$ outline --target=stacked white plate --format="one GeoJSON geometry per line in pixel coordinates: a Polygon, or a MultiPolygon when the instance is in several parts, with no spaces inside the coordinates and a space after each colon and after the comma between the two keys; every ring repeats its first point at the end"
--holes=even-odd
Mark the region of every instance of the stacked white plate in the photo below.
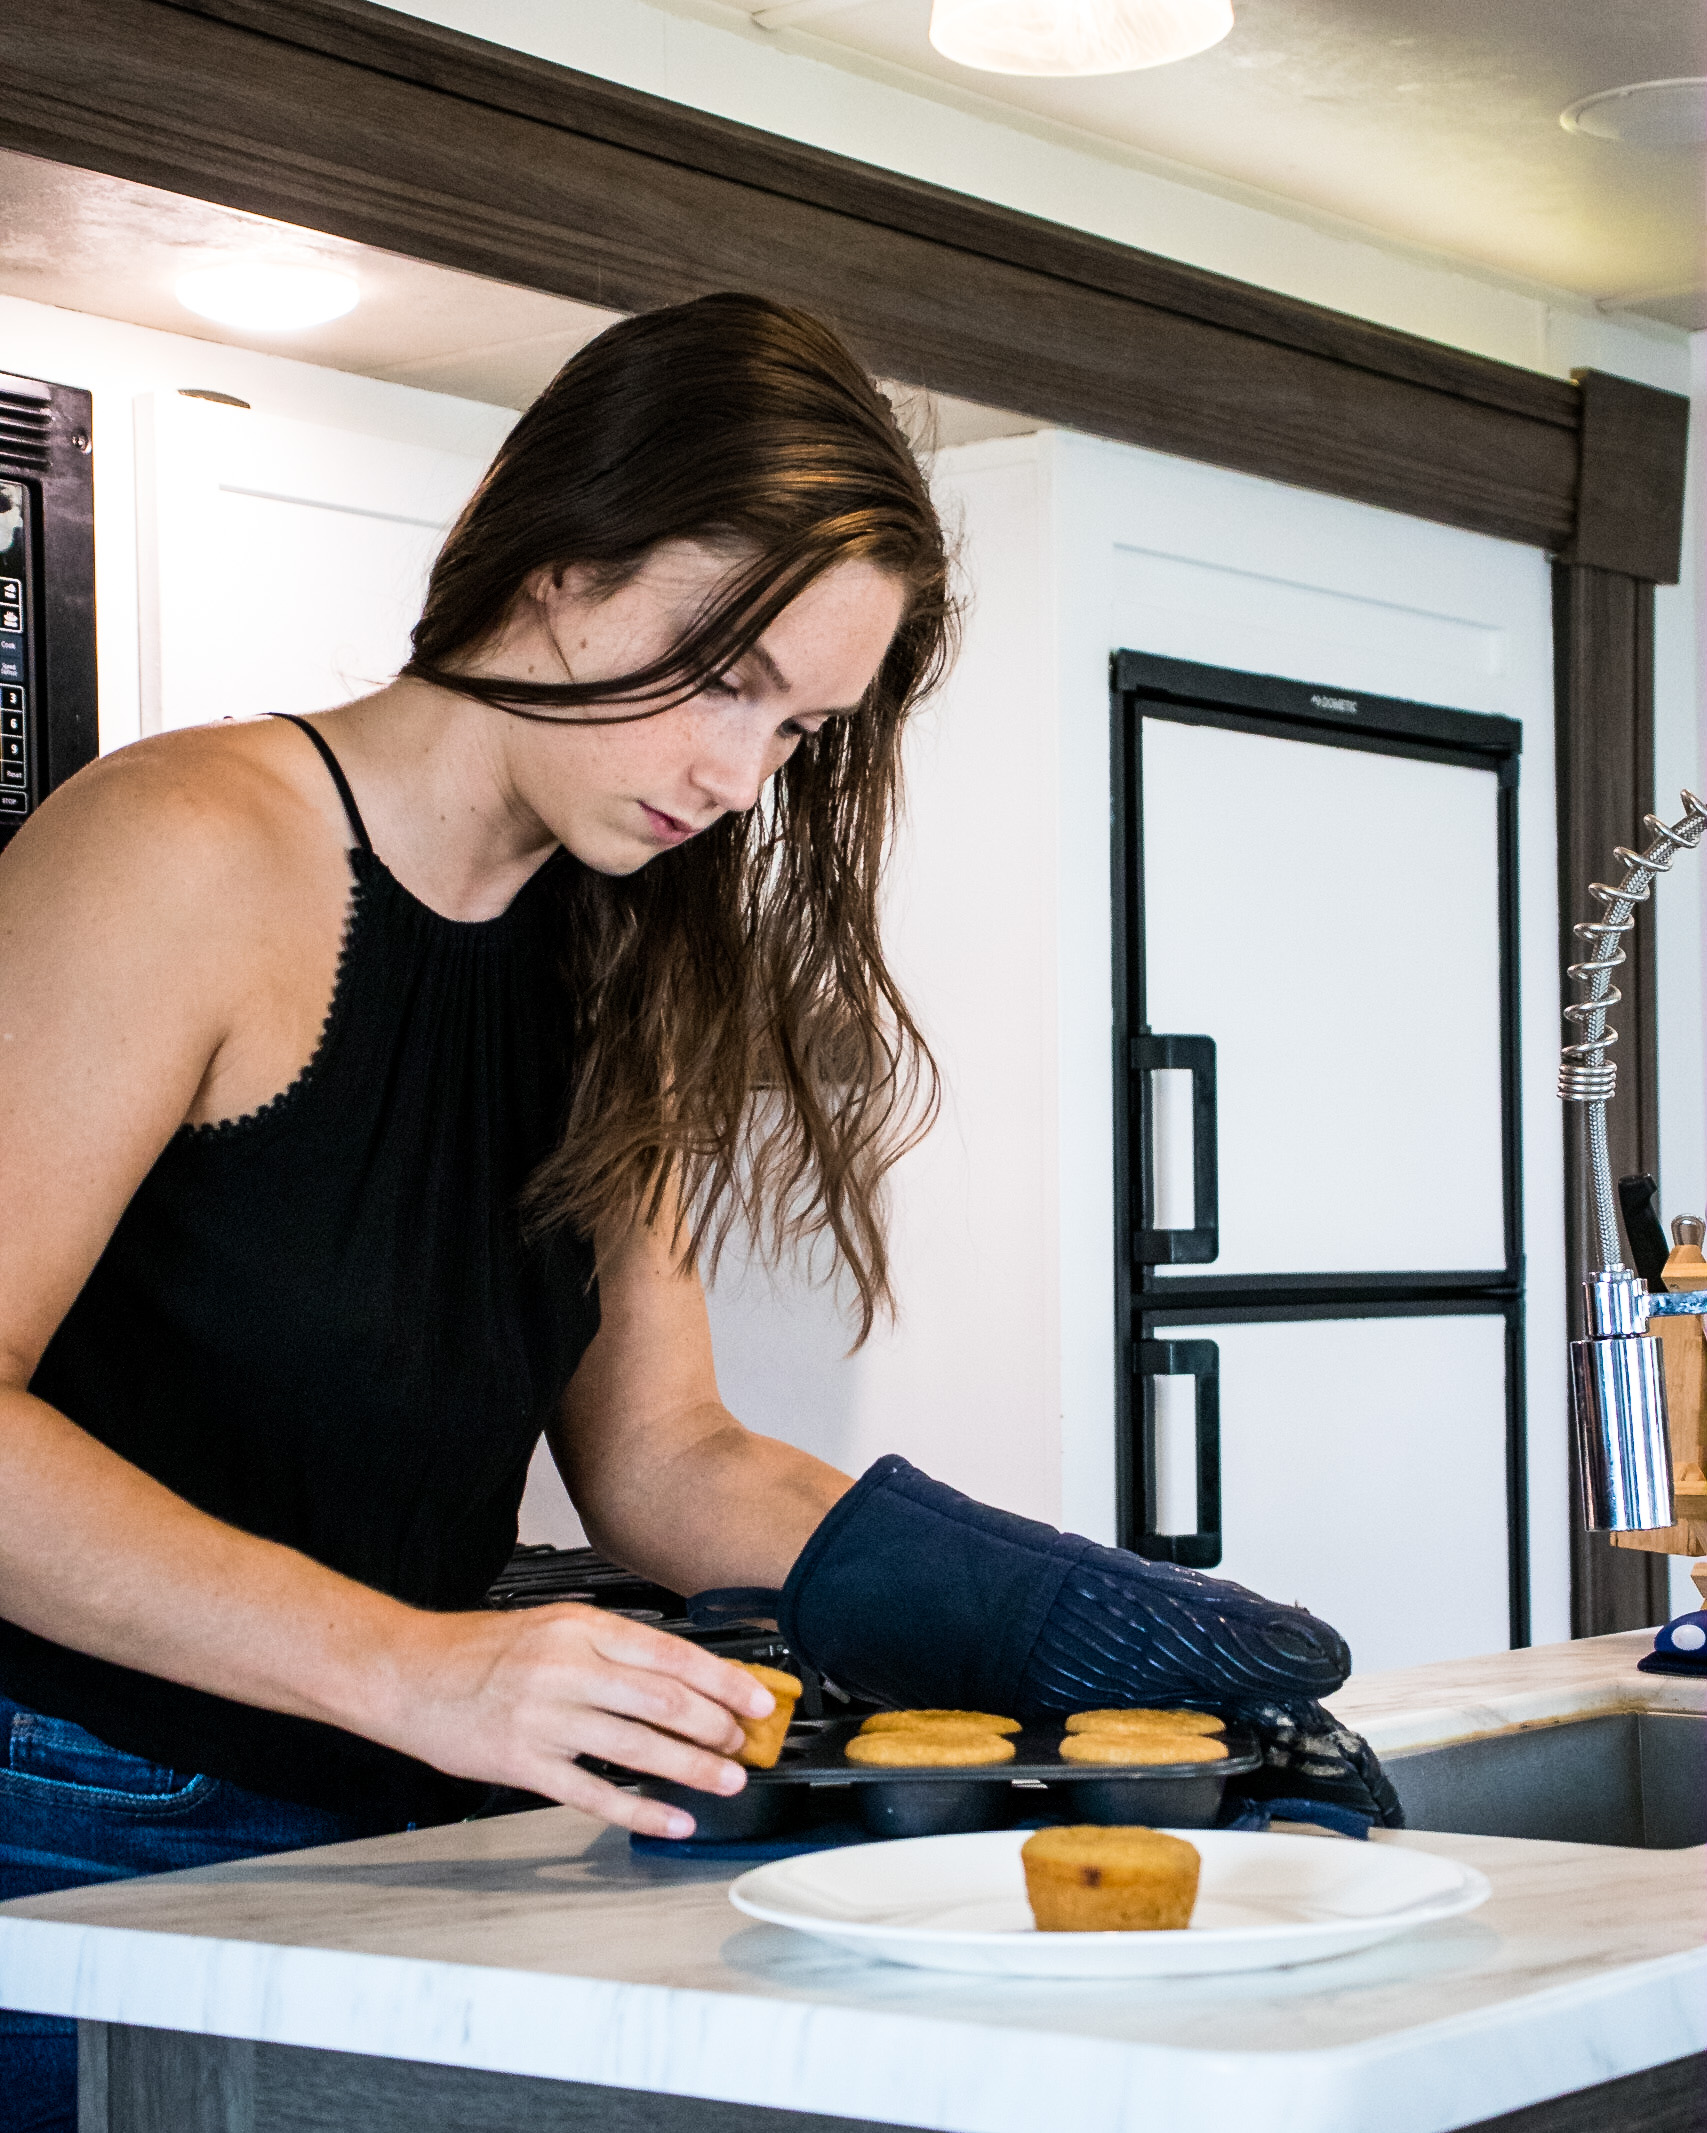
{"type": "Polygon", "coordinates": [[[1008,1831],[920,1838],[809,1854],[755,1868],[732,1884],[730,1899],[745,1914],[881,1960],[932,1969],[1029,1977],[1090,1978],[1190,1975],[1286,1967],[1343,1955],[1473,1909],[1487,1899],[1490,1885],[1477,1871],[1442,1857],[1383,1844],[1264,1833],[1178,1830],[1201,1854],[1202,1870],[1193,1922],[1183,1931],[1040,1934],[1033,1926],[1019,1853],[1026,1831],[1008,1831]]]}

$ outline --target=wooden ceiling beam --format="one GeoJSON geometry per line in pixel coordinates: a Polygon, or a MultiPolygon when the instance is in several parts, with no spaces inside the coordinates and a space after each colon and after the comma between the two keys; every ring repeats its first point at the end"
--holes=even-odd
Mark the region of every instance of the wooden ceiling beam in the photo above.
{"type": "Polygon", "coordinates": [[[1463,353],[766,134],[355,0],[12,0],[0,144],[597,305],[629,311],[727,287],[754,288],[830,316],[879,373],[1057,424],[1510,539],[1664,582],[1676,576],[1685,402],[1618,379],[1616,425],[1583,423],[1596,391],[1463,353]]]}

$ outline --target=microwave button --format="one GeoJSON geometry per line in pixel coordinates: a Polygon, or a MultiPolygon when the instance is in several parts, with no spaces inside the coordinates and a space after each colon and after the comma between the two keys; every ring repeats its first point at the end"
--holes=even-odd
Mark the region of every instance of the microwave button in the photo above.
{"type": "Polygon", "coordinates": [[[26,793],[0,788],[0,814],[22,815],[28,811],[28,798],[26,793]]]}
{"type": "Polygon", "coordinates": [[[0,736],[22,735],[24,731],[24,714],[20,711],[0,711],[0,736]]]}
{"type": "Polygon", "coordinates": [[[13,578],[0,578],[0,605],[21,606],[22,596],[21,580],[13,578]]]}

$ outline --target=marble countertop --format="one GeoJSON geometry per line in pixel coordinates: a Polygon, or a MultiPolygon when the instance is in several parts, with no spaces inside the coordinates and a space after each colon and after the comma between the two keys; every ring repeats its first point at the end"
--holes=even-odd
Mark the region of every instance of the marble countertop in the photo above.
{"type": "MultiPolygon", "coordinates": [[[[1439,2132],[1707,2048],[1702,1855],[1401,1832],[1374,1840],[1458,1857],[1488,1875],[1494,1895],[1479,1912],[1322,1966],[1215,1979],[1091,1985],[961,1978],[869,1963],[743,1918],[727,1904],[727,1868],[634,1857],[624,1838],[569,1810],[551,1810],[127,1884],[80,1889],[0,1907],[0,2003],[47,2012],[841,2115],[950,2133],[1036,2133],[1071,2095],[1076,2133],[1247,2133],[1439,2132]]],[[[1645,1639],[1618,1639],[1350,1683],[1335,1705],[1362,1724],[1451,1727],[1431,1739],[1560,1717],[1559,1697],[1702,1709],[1701,1685],[1634,1674],[1645,1639]]]]}
{"type": "Polygon", "coordinates": [[[1555,1645],[1353,1676],[1327,1705],[1382,1754],[1591,1714],[1626,1709],[1707,1712],[1707,1676],[1641,1674],[1635,1663],[1654,1648],[1652,1628],[1555,1645]]]}

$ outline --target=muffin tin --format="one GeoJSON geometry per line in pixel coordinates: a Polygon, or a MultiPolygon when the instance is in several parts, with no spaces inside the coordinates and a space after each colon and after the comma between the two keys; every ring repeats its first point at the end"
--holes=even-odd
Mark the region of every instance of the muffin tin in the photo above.
{"type": "Polygon", "coordinates": [[[1207,1829],[1215,1822],[1226,1780],[1258,1768],[1262,1759],[1249,1735],[1231,1727],[1224,1736],[1226,1759],[1185,1764],[1073,1765],[1058,1755],[1064,1729],[1058,1723],[1027,1727],[1013,1739],[1014,1760],[977,1767],[897,1769],[855,1765],[845,1759],[844,1746],[860,1729],[859,1719],[796,1721],[774,1769],[750,1771],[743,1792],[728,1799],[647,1777],[639,1789],[693,1814],[701,1841],[751,1841],[788,1833],[828,1820],[856,1820],[875,1836],[908,1837],[984,1830],[1035,1819],[1207,1829]]]}

